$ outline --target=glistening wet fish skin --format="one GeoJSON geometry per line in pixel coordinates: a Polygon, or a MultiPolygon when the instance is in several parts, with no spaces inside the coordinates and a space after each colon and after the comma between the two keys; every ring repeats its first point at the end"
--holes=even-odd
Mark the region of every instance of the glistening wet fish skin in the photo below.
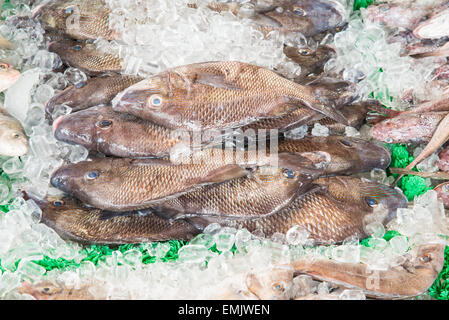
{"type": "Polygon", "coordinates": [[[52,185],[74,196],[84,202],[100,209],[115,211],[126,211],[144,209],[152,206],[156,202],[188,192],[207,184],[216,183],[247,175],[248,171],[233,162],[232,157],[234,153],[227,155],[231,158],[225,159],[227,153],[221,151],[219,156],[202,158],[198,161],[182,159],[186,162],[175,164],[168,160],[156,159],[101,158],[64,165],[55,171],[51,178],[52,185]]]}
{"type": "Polygon", "coordinates": [[[54,32],[75,39],[82,40],[103,38],[107,40],[119,40],[121,37],[119,32],[109,28],[109,17],[111,10],[103,0],[93,0],[89,1],[77,0],[65,0],[63,1],[56,1],[43,3],[33,9],[32,16],[38,20],[43,28],[48,32],[54,32]]]}
{"type": "Polygon", "coordinates": [[[47,116],[52,114],[56,105],[64,104],[72,108],[72,112],[74,112],[94,106],[105,104],[109,104],[116,95],[130,86],[144,79],[138,76],[126,75],[112,75],[114,76],[102,77],[96,77],[68,87],[64,90],[51,98],[45,105],[45,109],[47,116]]]}
{"type": "Polygon", "coordinates": [[[114,112],[111,106],[99,106],[94,107],[61,117],[54,122],[53,129],[54,135],[57,140],[69,143],[82,145],[91,151],[96,151],[110,156],[130,158],[167,157],[170,153],[172,147],[181,142],[181,140],[173,134],[171,130],[148,121],[127,114],[114,112]]]}
{"type": "Polygon", "coordinates": [[[87,43],[69,40],[63,40],[61,41],[54,41],[49,43],[47,49],[51,52],[58,54],[63,61],[68,65],[79,69],[89,75],[98,75],[106,73],[117,73],[121,71],[123,60],[116,55],[102,52],[96,48],[94,44],[87,43]]]}
{"type": "Polygon", "coordinates": [[[434,189],[437,193],[438,197],[443,203],[445,208],[449,208],[449,182],[445,182],[436,186],[434,189]]]}
{"type": "Polygon", "coordinates": [[[236,128],[246,125],[261,119],[281,117],[300,107],[313,109],[343,123],[348,123],[343,115],[336,109],[334,100],[339,94],[338,90],[347,88],[339,84],[329,90],[324,86],[303,86],[288,80],[265,68],[240,62],[229,61],[193,64],[169,69],[159,74],[146,79],[130,87],[118,95],[112,102],[114,111],[129,113],[172,129],[200,130],[236,128]]]}
{"type": "MultiPolygon", "coordinates": [[[[0,155],[7,156],[22,156],[28,152],[28,140],[22,125],[8,113],[0,102],[0,155]]],[[[20,77],[20,72],[15,69],[7,63],[0,62],[0,93],[13,85],[20,77]]]]}
{"type": "Polygon", "coordinates": [[[331,161],[324,173],[328,175],[347,175],[370,171],[375,168],[387,168],[391,160],[390,153],[383,147],[365,140],[351,137],[337,136],[319,137],[315,136],[311,136],[295,140],[287,139],[279,142],[278,149],[279,153],[285,152],[296,153],[321,151],[329,153],[331,157],[331,161]]]}
{"type": "Polygon", "coordinates": [[[444,261],[444,251],[445,247],[444,243],[431,243],[419,245],[414,252],[406,255],[406,260],[402,265],[395,267],[391,267],[385,271],[376,271],[370,270],[368,265],[359,263],[344,263],[326,259],[302,259],[292,263],[296,273],[302,273],[310,275],[314,278],[323,281],[334,283],[340,286],[353,289],[362,289],[367,296],[383,299],[398,299],[417,296],[426,292],[438,276],[442,269],[444,261]]]}
{"type": "Polygon", "coordinates": [[[445,4],[435,9],[432,13],[429,18],[422,22],[413,30],[413,34],[418,38],[423,39],[436,39],[444,37],[449,36],[449,24],[448,20],[449,12],[449,4],[445,4]]]}
{"type": "Polygon", "coordinates": [[[369,222],[378,221],[385,224],[395,217],[397,208],[407,207],[408,202],[401,190],[355,177],[338,176],[340,177],[321,178],[314,181],[319,187],[316,192],[310,192],[299,196],[286,207],[275,214],[270,216],[256,219],[236,220],[225,219],[218,217],[195,217],[190,220],[199,227],[204,227],[213,222],[237,228],[245,228],[251,232],[258,230],[268,237],[277,232],[286,234],[292,228],[297,226],[309,233],[309,238],[314,240],[316,244],[327,244],[340,243],[349,237],[355,237],[362,238],[366,237],[365,227],[369,222]]]}
{"type": "Polygon", "coordinates": [[[440,170],[442,171],[449,172],[449,147],[447,147],[442,150],[438,153],[439,160],[437,164],[440,170]]]}
{"type": "Polygon", "coordinates": [[[154,241],[165,241],[173,239],[182,240],[190,240],[200,232],[191,224],[186,221],[182,220],[171,222],[155,215],[148,210],[144,210],[131,214],[127,214],[111,217],[109,212],[94,208],[84,206],[81,202],[74,198],[68,196],[58,197],[52,197],[48,196],[44,199],[39,199],[33,196],[27,195],[29,198],[33,199],[42,210],[42,215],[41,222],[53,229],[64,239],[83,243],[110,244],[140,243],[154,241]]]}

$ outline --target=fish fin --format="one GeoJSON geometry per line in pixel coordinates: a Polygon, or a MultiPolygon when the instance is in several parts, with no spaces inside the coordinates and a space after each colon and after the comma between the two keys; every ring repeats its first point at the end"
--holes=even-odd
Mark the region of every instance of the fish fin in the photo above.
{"type": "Polygon", "coordinates": [[[372,125],[378,124],[379,123],[383,121],[392,118],[386,115],[375,112],[376,113],[369,112],[366,117],[366,120],[367,124],[372,125]]]}
{"type": "Polygon", "coordinates": [[[331,160],[331,157],[329,153],[320,151],[315,152],[293,153],[284,152],[278,155],[279,166],[285,168],[294,169],[299,171],[304,174],[311,175],[314,179],[323,174],[329,165],[331,160]]]}
{"type": "Polygon", "coordinates": [[[338,122],[347,126],[349,126],[349,121],[345,116],[343,113],[338,110],[333,106],[328,106],[324,104],[313,104],[309,106],[310,108],[311,109],[320,113],[338,122]]]}
{"type": "Polygon", "coordinates": [[[281,102],[283,103],[280,103],[269,111],[266,115],[265,113],[265,117],[270,118],[278,118],[286,115],[292,112],[298,108],[298,106],[292,104],[281,102]]]}
{"type": "Polygon", "coordinates": [[[197,73],[194,82],[209,86],[216,88],[230,90],[242,90],[242,88],[232,83],[227,79],[226,79],[224,75],[215,74],[197,73]]]}
{"type": "Polygon", "coordinates": [[[229,164],[222,167],[216,169],[212,171],[205,177],[198,182],[199,184],[204,183],[217,183],[237,178],[245,176],[249,174],[249,171],[242,167],[236,164],[229,164]]]}
{"type": "Polygon", "coordinates": [[[131,211],[120,212],[106,211],[108,210],[101,211],[100,215],[99,216],[99,220],[106,220],[118,217],[127,216],[136,216],[134,215],[141,216],[145,216],[153,212],[151,209],[147,209],[143,210],[131,211]]]}
{"type": "Polygon", "coordinates": [[[211,223],[213,223],[213,221],[204,217],[196,216],[194,217],[185,219],[185,221],[186,221],[192,225],[200,231],[202,231],[211,223]]]}

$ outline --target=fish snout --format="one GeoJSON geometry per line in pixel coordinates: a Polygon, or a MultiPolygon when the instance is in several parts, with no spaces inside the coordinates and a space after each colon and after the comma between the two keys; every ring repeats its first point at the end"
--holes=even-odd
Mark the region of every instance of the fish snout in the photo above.
{"type": "Polygon", "coordinates": [[[366,171],[371,170],[376,168],[381,169],[386,169],[389,165],[391,161],[391,156],[388,150],[382,146],[375,144],[371,144],[364,149],[364,150],[359,153],[362,165],[365,166],[366,171]]]}
{"type": "Polygon", "coordinates": [[[69,193],[68,183],[69,181],[69,170],[63,167],[61,167],[54,172],[50,180],[51,184],[56,188],[65,192],[69,193]]]}

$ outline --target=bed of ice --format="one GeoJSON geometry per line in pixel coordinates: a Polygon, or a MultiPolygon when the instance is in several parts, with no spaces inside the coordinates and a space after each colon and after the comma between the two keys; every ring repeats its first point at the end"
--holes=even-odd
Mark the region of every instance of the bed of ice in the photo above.
{"type": "MultiPolygon", "coordinates": [[[[84,282],[95,281],[103,283],[100,293],[94,287],[91,293],[114,299],[193,299],[209,297],[207,289],[225,279],[246,272],[255,272],[305,256],[324,256],[344,262],[365,262],[374,270],[386,270],[389,266],[397,264],[408,248],[436,239],[443,240],[439,235],[448,234],[448,223],[442,204],[437,200],[435,192],[430,191],[415,200],[408,209],[400,209],[397,218],[386,228],[399,231],[403,235],[387,242],[381,238],[386,230],[381,224],[369,224],[366,229],[373,235],[370,248],[362,246],[356,241],[349,239],[339,246],[312,246],[307,234],[294,227],[286,235],[276,234],[270,239],[241,230],[210,225],[204,233],[180,249],[178,261],[172,262],[160,261],[170,247],[164,242],[152,250],[159,260],[152,264],[141,264],[140,250],[132,249],[123,254],[118,251],[96,266],[90,262],[83,262],[79,269],[68,271],[55,269],[46,273],[44,268],[32,262],[44,257],[72,259],[78,262],[84,258],[79,244],[63,240],[51,229],[39,223],[40,210],[32,200],[25,201],[17,191],[23,188],[42,196],[59,192],[49,186],[49,178],[53,170],[65,162],[78,162],[87,158],[87,149],[56,141],[44,117],[44,103],[53,95],[69,85],[86,78],[81,71],[71,68],[62,73],[51,71],[61,65],[60,57],[46,51],[46,41],[39,26],[32,24],[23,29],[18,29],[8,20],[0,28],[1,33],[19,46],[13,51],[0,51],[0,60],[8,61],[22,72],[22,78],[5,94],[5,106],[23,125],[30,138],[30,151],[25,157],[1,159],[2,170],[11,178],[11,189],[0,184],[0,205],[10,203],[10,212],[0,215],[0,252],[1,266],[6,270],[0,277],[0,299],[31,299],[30,296],[19,294],[16,289],[23,280],[35,282],[41,279],[51,279],[64,282],[67,287],[80,287],[84,282]],[[207,250],[214,241],[222,255],[207,250]],[[234,255],[229,251],[234,243],[240,252],[234,255]]],[[[187,8],[184,1],[130,0],[106,0],[113,10],[111,24],[124,31],[124,41],[108,43],[102,40],[95,41],[99,47],[115,50],[124,60],[124,73],[148,75],[173,66],[195,62],[226,59],[243,61],[273,68],[285,64],[286,60],[281,48],[282,37],[273,32],[266,39],[246,21],[227,14],[219,15],[203,8],[203,1],[197,1],[199,10],[187,8]]],[[[428,79],[433,61],[426,59],[419,65],[405,57],[399,57],[400,46],[386,42],[387,30],[378,25],[364,24],[358,14],[351,17],[348,29],[326,40],[337,47],[338,57],[327,64],[327,71],[342,72],[346,79],[355,81],[364,74],[360,84],[363,99],[373,90],[381,101],[395,108],[404,108],[395,98],[392,103],[387,96],[400,97],[405,90],[414,89],[428,79]]],[[[3,17],[15,15],[30,16],[28,1],[11,1],[20,4],[16,10],[2,12],[3,17]]],[[[364,299],[363,293],[349,289],[341,295],[340,299],[364,299]]],[[[372,179],[384,182],[389,181],[383,170],[371,172],[372,179]]],[[[311,134],[328,135],[327,128],[315,124],[311,134]]],[[[300,138],[308,131],[306,125],[288,134],[300,138]]],[[[55,112],[62,114],[70,112],[70,108],[61,105],[55,112]]],[[[346,135],[360,136],[359,132],[348,129],[346,135]]],[[[320,285],[318,292],[326,293],[325,285],[320,285]]],[[[294,75],[295,69],[287,65],[287,69],[294,75]]]]}

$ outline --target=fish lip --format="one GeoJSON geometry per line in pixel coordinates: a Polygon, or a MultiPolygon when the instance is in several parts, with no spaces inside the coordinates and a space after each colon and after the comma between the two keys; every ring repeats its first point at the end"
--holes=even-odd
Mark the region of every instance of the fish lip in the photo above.
{"type": "Polygon", "coordinates": [[[55,171],[52,175],[50,181],[51,185],[55,186],[54,187],[67,193],[69,193],[69,189],[67,185],[68,180],[67,178],[67,174],[65,174],[66,168],[62,167],[61,167],[55,171]]]}
{"type": "Polygon", "coordinates": [[[373,144],[367,147],[371,149],[366,150],[359,155],[362,161],[370,170],[377,168],[382,169],[386,169],[390,165],[391,161],[391,156],[388,150],[384,147],[376,144],[373,144]]]}

